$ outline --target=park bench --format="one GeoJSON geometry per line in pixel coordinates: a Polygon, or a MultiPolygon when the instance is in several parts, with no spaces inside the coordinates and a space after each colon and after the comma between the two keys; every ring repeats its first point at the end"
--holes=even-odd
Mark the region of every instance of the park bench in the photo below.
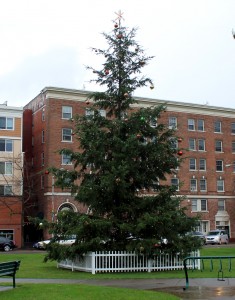
{"type": "Polygon", "coordinates": [[[20,262],[21,261],[12,261],[8,262],[4,262],[0,263],[0,277],[5,276],[11,276],[13,279],[13,288],[15,288],[15,275],[17,270],[19,270],[20,262]]]}

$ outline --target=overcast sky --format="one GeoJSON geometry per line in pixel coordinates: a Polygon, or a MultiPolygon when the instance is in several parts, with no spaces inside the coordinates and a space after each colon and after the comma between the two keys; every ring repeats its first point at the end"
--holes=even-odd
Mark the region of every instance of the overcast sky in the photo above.
{"type": "Polygon", "coordinates": [[[83,1],[73,0],[27,0],[0,0],[0,35],[1,39],[0,56],[0,103],[7,101],[9,106],[23,106],[31,100],[46,86],[52,86],[77,89],[95,90],[97,88],[89,83],[92,74],[85,69],[85,65],[99,67],[98,57],[90,51],[90,47],[105,49],[107,44],[101,32],[110,33],[113,29],[113,21],[117,17],[115,12],[122,11],[124,20],[122,24],[130,28],[138,27],[136,39],[145,50],[146,55],[154,56],[149,65],[143,68],[143,74],[151,78],[155,85],[155,89],[143,88],[135,92],[135,96],[144,96],[153,98],[235,108],[235,40],[232,35],[232,29],[235,29],[235,0],[148,0],[144,1],[136,0],[87,0],[83,1]]]}

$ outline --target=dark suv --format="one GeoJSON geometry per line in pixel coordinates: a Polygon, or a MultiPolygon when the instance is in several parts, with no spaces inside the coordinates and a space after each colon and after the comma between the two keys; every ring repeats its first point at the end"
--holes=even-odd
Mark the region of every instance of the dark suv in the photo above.
{"type": "Polygon", "coordinates": [[[5,251],[9,251],[15,248],[16,247],[15,242],[5,237],[1,237],[0,235],[0,249],[5,251]]]}

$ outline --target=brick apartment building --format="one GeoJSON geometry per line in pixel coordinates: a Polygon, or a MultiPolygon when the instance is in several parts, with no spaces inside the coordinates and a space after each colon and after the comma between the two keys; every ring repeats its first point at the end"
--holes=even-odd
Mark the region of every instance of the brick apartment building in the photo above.
{"type": "MultiPolygon", "coordinates": [[[[135,106],[137,108],[155,105],[164,104],[168,107],[162,116],[161,121],[169,126],[176,128],[182,139],[178,141],[181,147],[186,148],[183,152],[184,161],[178,170],[168,179],[168,183],[177,185],[179,195],[185,196],[182,205],[188,206],[188,214],[193,215],[197,213],[201,213],[201,219],[198,229],[205,233],[212,229],[223,228],[227,230],[231,239],[235,239],[235,109],[226,108],[171,101],[135,97],[138,102],[135,106]]],[[[66,169],[72,168],[67,156],[58,154],[59,149],[66,148],[77,149],[78,145],[76,138],[73,134],[73,124],[71,120],[75,115],[89,113],[86,101],[88,92],[84,91],[51,87],[46,87],[30,102],[24,108],[24,146],[25,158],[30,167],[30,171],[34,183],[35,201],[34,209],[27,214],[40,216],[50,220],[54,220],[58,212],[64,209],[70,209],[81,212],[86,212],[87,208],[73,199],[68,191],[63,191],[55,187],[52,175],[45,172],[47,168],[53,166],[66,169]]],[[[29,226],[28,231],[31,240],[36,239],[29,226]]]]}
{"type": "Polygon", "coordinates": [[[22,204],[23,206],[22,197],[22,174],[23,166],[22,143],[23,112],[23,108],[17,107],[8,107],[6,101],[4,104],[0,104],[0,236],[7,237],[14,240],[19,248],[22,244],[22,227],[23,223],[22,204]]]}

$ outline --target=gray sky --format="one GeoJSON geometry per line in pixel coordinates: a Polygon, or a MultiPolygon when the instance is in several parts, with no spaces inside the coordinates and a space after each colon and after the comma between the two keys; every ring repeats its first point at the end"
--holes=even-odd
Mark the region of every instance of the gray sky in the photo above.
{"type": "Polygon", "coordinates": [[[90,51],[90,47],[105,49],[107,44],[101,32],[111,33],[113,26],[113,20],[117,17],[115,12],[122,11],[124,19],[123,25],[130,28],[138,27],[136,39],[145,50],[146,55],[154,56],[150,64],[143,69],[143,74],[151,78],[155,85],[155,89],[143,88],[135,92],[135,96],[143,96],[160,99],[196,103],[235,108],[235,40],[232,36],[232,29],[235,29],[235,0],[118,0],[88,0],[84,1],[72,0],[63,1],[59,0],[12,0],[6,1],[0,0],[0,34],[1,38],[0,57],[0,104],[7,100],[9,106],[23,106],[36,96],[45,86],[54,86],[68,88],[94,90],[100,87],[89,84],[92,74],[84,68],[86,64],[95,67],[101,66],[97,56],[90,51]]]}

